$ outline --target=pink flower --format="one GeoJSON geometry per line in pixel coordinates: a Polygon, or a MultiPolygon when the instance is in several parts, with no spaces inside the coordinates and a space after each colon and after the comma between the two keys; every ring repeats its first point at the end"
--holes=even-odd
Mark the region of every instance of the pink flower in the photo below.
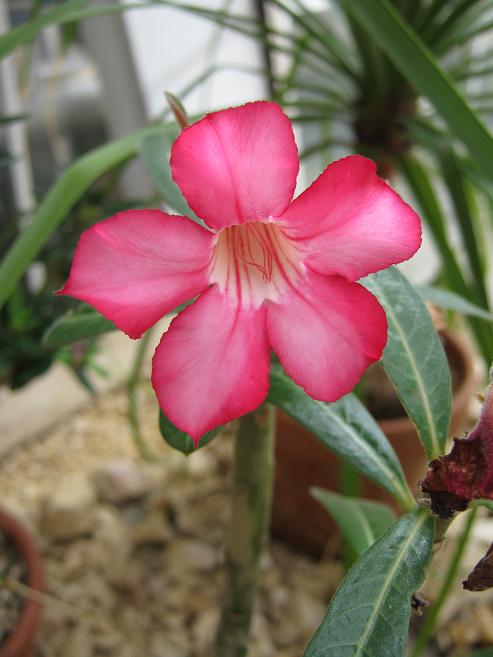
{"type": "Polygon", "coordinates": [[[419,216],[377,175],[374,163],[360,156],[351,156],[332,163],[306,191],[292,201],[299,165],[291,122],[274,102],[257,102],[211,114],[184,130],[173,145],[171,157],[172,176],[195,213],[209,226],[209,231],[187,219],[155,210],[128,210],[85,230],[77,247],[69,280],[60,292],[88,302],[134,339],[185,300],[201,295],[175,319],[154,352],[152,382],[163,413],[197,442],[206,431],[255,409],[265,400],[269,383],[269,353],[274,349],[288,374],[315,399],[332,402],[351,390],[368,366],[381,357],[388,330],[384,311],[373,296],[355,280],[413,256],[421,242],[419,216]]]}

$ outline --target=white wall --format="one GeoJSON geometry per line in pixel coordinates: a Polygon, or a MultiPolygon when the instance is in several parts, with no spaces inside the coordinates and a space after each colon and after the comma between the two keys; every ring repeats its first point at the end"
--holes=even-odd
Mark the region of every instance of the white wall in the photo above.
{"type": "MultiPolygon", "coordinates": [[[[262,66],[262,52],[257,42],[236,32],[220,28],[208,20],[193,15],[189,12],[173,8],[152,8],[126,12],[124,17],[137,72],[140,82],[148,115],[155,116],[165,107],[163,92],[167,90],[177,94],[210,64],[235,64],[258,68],[262,66]]],[[[265,97],[266,91],[265,84],[259,77],[236,71],[220,72],[186,99],[187,110],[191,113],[204,110],[230,106],[265,97]]],[[[224,0],[190,0],[190,4],[197,4],[210,9],[224,9],[230,4],[233,11],[239,14],[254,16],[253,3],[248,0],[235,0],[226,4],[224,0]]]]}

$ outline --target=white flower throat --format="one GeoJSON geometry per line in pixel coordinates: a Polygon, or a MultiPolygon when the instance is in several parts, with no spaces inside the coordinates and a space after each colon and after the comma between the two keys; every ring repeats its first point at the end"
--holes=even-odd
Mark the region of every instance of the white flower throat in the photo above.
{"type": "Polygon", "coordinates": [[[210,283],[217,283],[221,291],[233,301],[246,306],[258,306],[266,299],[277,301],[286,289],[300,274],[302,267],[298,252],[279,226],[273,223],[251,222],[226,228],[218,233],[210,270],[210,283]]]}

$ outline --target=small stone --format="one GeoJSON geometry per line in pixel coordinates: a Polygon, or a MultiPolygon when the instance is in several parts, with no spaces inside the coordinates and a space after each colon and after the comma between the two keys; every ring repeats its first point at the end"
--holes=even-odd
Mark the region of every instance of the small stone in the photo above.
{"type": "Polygon", "coordinates": [[[481,638],[481,642],[489,645],[493,645],[493,612],[489,606],[478,606],[475,611],[475,616],[478,624],[480,628],[482,634],[481,638]]]}
{"type": "Polygon", "coordinates": [[[82,625],[79,625],[67,634],[67,639],[65,643],[63,653],[64,657],[92,657],[93,653],[93,643],[88,629],[82,625]]]}
{"type": "Polygon", "coordinates": [[[204,449],[199,449],[189,456],[188,459],[189,472],[191,476],[201,478],[209,476],[213,473],[216,466],[216,458],[212,453],[204,449]]]}
{"type": "Polygon", "coordinates": [[[152,510],[141,519],[131,526],[130,533],[134,546],[139,547],[146,545],[150,545],[161,546],[167,544],[173,536],[173,533],[167,522],[163,513],[159,510],[152,510]]]}
{"type": "Polygon", "coordinates": [[[311,595],[304,591],[298,591],[295,597],[293,595],[294,611],[294,616],[296,617],[299,628],[304,633],[307,638],[312,634],[316,627],[320,624],[326,613],[326,605],[321,599],[311,595]]]}
{"type": "Polygon", "coordinates": [[[253,616],[251,629],[252,643],[251,649],[249,653],[249,657],[270,657],[276,653],[275,649],[271,639],[269,626],[264,616],[259,611],[255,611],[253,616]]]}
{"type": "Polygon", "coordinates": [[[191,657],[192,653],[190,648],[183,637],[175,633],[171,634],[161,631],[160,631],[153,634],[150,639],[148,657],[191,657]]]}
{"type": "Polygon", "coordinates": [[[218,550],[201,541],[193,539],[180,539],[176,538],[169,546],[166,553],[166,562],[169,566],[172,573],[179,575],[181,571],[197,570],[206,571],[210,571],[214,569],[218,566],[218,550]]]}
{"type": "Polygon", "coordinates": [[[212,607],[198,614],[198,615],[192,627],[192,636],[194,644],[197,650],[206,650],[214,644],[214,643],[219,625],[221,613],[219,608],[215,607],[212,607]]]}
{"type": "Polygon", "coordinates": [[[116,504],[121,504],[140,499],[149,493],[152,486],[152,482],[150,478],[137,463],[129,459],[120,459],[108,462],[102,466],[92,474],[92,481],[97,493],[98,497],[101,501],[116,504]]]}
{"type": "Polygon", "coordinates": [[[69,540],[92,533],[95,523],[94,505],[95,501],[94,493],[85,477],[73,477],[63,481],[51,496],[45,498],[42,505],[40,523],[42,532],[47,536],[55,540],[69,540]]]}

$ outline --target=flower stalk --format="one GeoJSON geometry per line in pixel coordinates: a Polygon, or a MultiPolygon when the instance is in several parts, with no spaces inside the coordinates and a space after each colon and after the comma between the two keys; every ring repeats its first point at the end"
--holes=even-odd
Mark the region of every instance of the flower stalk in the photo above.
{"type": "Polygon", "coordinates": [[[249,633],[259,580],[261,554],[267,541],[271,507],[274,457],[275,409],[267,404],[240,419],[239,429],[236,437],[234,475],[232,490],[232,514],[227,538],[226,557],[227,582],[220,627],[218,631],[216,657],[242,657],[247,654],[249,633]]]}

